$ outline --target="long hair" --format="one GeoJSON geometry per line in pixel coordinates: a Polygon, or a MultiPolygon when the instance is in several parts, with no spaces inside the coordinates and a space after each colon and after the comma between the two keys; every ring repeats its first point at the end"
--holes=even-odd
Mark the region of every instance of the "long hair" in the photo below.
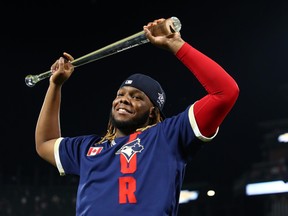
{"type": "MultiPolygon", "coordinates": [[[[97,144],[101,144],[102,142],[106,141],[106,140],[111,142],[115,139],[116,133],[116,129],[112,123],[111,117],[112,119],[112,117],[111,114],[108,122],[107,131],[106,133],[102,138],[97,144]]],[[[155,113],[155,115],[153,115],[153,118],[150,118],[148,125],[144,127],[139,128],[135,131],[143,131],[153,126],[162,121],[163,121],[163,119],[161,115],[158,107],[155,107],[154,111],[155,113]]]]}

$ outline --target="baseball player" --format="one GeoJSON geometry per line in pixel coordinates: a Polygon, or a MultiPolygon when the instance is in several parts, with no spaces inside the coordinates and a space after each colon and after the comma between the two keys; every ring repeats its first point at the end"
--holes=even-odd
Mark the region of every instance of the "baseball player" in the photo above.
{"type": "MultiPolygon", "coordinates": [[[[186,165],[200,148],[215,137],[222,122],[234,105],[239,95],[239,89],[237,83],[219,64],[184,41],[179,32],[166,36],[154,36],[149,29],[164,20],[158,19],[143,26],[146,36],[154,46],[170,51],[188,69],[187,71],[196,77],[207,92],[205,96],[194,102],[181,112],[171,117],[166,117],[163,110],[166,99],[165,93],[158,81],[144,74],[133,74],[125,79],[120,85],[112,104],[108,126],[106,134],[100,135],[95,134],[72,137],[65,137],[61,136],[60,118],[61,90],[65,81],[70,77],[74,70],[72,63],[74,59],[70,54],[64,52],[64,57],[60,57],[51,67],[53,75],[50,77],[48,89],[38,118],[35,134],[37,154],[56,167],[61,175],[79,175],[79,184],[77,193],[76,216],[113,216],[117,215],[134,216],[176,216],[178,211],[180,193],[184,177],[186,165]]],[[[176,79],[182,74],[174,74],[176,79]]]]}

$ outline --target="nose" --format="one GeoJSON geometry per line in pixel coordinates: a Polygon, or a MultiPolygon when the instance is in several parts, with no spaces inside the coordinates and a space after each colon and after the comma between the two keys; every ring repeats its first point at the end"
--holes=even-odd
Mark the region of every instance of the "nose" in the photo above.
{"type": "Polygon", "coordinates": [[[124,95],[120,98],[119,102],[125,104],[129,104],[130,103],[130,99],[129,95],[126,94],[124,95]]]}

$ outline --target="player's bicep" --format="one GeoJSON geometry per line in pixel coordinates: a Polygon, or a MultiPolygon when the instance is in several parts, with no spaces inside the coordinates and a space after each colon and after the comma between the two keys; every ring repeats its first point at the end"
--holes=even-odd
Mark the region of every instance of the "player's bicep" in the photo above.
{"type": "Polygon", "coordinates": [[[206,136],[203,132],[202,133],[203,127],[201,131],[201,128],[199,126],[199,116],[196,116],[195,113],[195,104],[191,106],[190,105],[188,116],[189,114],[189,118],[190,124],[194,133],[196,137],[205,142],[211,141],[217,134],[219,129],[218,126],[215,130],[214,134],[211,136],[206,136]]]}
{"type": "Polygon", "coordinates": [[[42,144],[37,146],[37,152],[39,156],[54,166],[56,166],[56,163],[54,151],[54,146],[57,139],[53,139],[48,141],[42,143],[42,144]]]}

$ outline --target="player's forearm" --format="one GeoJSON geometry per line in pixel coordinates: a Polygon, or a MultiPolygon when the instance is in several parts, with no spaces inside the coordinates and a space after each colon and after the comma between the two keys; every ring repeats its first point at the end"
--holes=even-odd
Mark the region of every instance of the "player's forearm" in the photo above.
{"type": "Polygon", "coordinates": [[[59,138],[61,136],[60,125],[59,114],[60,110],[61,94],[61,87],[53,85],[50,85],[48,89],[41,109],[38,119],[35,132],[36,148],[40,147],[40,145],[50,140],[59,138]]]}
{"type": "Polygon", "coordinates": [[[233,78],[216,62],[187,43],[186,43],[177,54],[177,56],[186,66],[194,75],[206,90],[210,94],[217,94],[222,93],[226,98],[231,96],[232,98],[236,96],[232,94],[238,94],[238,88],[237,84],[233,78]]]}

